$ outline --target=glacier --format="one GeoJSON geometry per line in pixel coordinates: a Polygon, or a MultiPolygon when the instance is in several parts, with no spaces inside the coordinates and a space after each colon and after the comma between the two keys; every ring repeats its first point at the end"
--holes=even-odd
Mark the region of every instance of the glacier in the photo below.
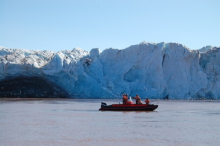
{"type": "Polygon", "coordinates": [[[191,50],[182,44],[174,43],[151,43],[143,42],[121,50],[109,48],[101,52],[97,47],[88,52],[79,48],[75,48],[72,50],[65,50],[57,52],[49,51],[39,51],[20,49],[16,49],[0,47],[0,97],[30,97],[39,98],[43,97],[54,98],[60,98],[64,97],[71,98],[121,98],[122,94],[126,93],[130,96],[134,96],[138,93],[141,98],[147,98],[161,99],[165,98],[174,99],[220,99],[220,47],[206,46],[199,50],[191,50]]]}

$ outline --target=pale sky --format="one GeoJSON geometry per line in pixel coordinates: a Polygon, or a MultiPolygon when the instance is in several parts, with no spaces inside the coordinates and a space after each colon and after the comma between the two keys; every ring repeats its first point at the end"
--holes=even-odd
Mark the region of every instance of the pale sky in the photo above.
{"type": "Polygon", "coordinates": [[[50,50],[54,51],[67,50],[71,50],[75,47],[79,47],[85,50],[89,51],[93,48],[99,48],[102,50],[111,47],[119,49],[123,49],[132,45],[138,44],[143,41],[156,43],[163,42],[174,42],[183,44],[192,49],[198,49],[207,45],[216,46],[220,46],[220,0],[0,0],[0,46],[11,48],[17,48],[33,50],[50,50]]]}

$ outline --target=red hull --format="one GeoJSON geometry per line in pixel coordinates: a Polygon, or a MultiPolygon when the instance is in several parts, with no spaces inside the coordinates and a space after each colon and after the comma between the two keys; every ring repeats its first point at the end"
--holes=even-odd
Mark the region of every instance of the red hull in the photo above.
{"type": "Polygon", "coordinates": [[[151,104],[149,105],[143,104],[115,104],[107,106],[108,105],[104,104],[106,105],[102,104],[100,109],[98,110],[107,111],[151,111],[155,110],[158,106],[159,105],[155,105],[151,104]]]}

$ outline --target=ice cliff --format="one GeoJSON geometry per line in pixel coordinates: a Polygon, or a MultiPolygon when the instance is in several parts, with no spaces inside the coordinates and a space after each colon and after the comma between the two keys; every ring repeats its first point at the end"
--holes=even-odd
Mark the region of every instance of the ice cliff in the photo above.
{"type": "Polygon", "coordinates": [[[152,98],[192,99],[220,99],[220,48],[208,46],[200,50],[191,50],[183,45],[175,43],[148,43],[144,42],[137,45],[133,45],[125,49],[121,50],[110,48],[100,52],[98,48],[93,49],[89,52],[76,48],[71,51],[61,51],[56,53],[49,51],[33,51],[21,49],[13,49],[0,47],[0,97],[59,97],[82,98],[121,98],[122,93],[126,93],[132,96],[138,94],[143,98],[147,97],[152,98]]]}

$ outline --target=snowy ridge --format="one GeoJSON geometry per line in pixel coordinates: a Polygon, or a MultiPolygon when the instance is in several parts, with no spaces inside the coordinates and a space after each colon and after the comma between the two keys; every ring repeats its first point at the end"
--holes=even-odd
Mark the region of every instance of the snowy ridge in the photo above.
{"type": "Polygon", "coordinates": [[[219,77],[220,73],[220,48],[214,47],[210,49],[210,47],[206,47],[205,51],[191,50],[182,44],[172,43],[151,43],[143,42],[137,45],[133,45],[125,49],[121,50],[110,48],[100,52],[98,48],[93,49],[89,52],[76,48],[71,51],[61,51],[56,53],[49,51],[33,51],[21,49],[11,49],[0,47],[0,97],[59,97],[86,98],[121,98],[122,93],[126,93],[133,97],[138,93],[141,97],[158,98],[187,99],[220,99],[219,89],[220,85],[219,77]],[[45,85],[49,88],[42,87],[39,85],[45,85]],[[35,96],[36,91],[41,93],[35,96]],[[14,83],[13,86],[9,83],[14,83]]]}
{"type": "Polygon", "coordinates": [[[213,48],[215,48],[209,45],[207,46],[206,46],[200,49],[197,50],[200,52],[206,52],[212,49],[213,48]]]}

